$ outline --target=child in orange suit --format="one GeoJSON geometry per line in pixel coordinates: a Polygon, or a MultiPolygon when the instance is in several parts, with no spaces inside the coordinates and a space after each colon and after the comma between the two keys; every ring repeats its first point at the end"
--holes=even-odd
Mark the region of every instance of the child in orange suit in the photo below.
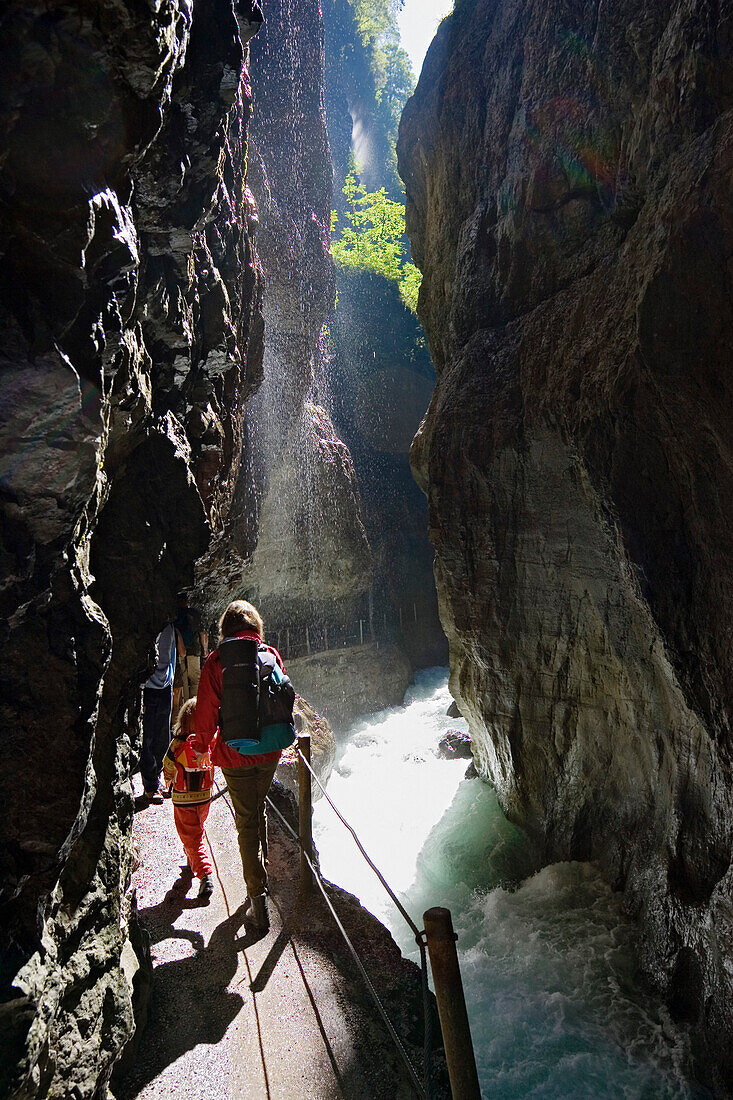
{"type": "Polygon", "coordinates": [[[185,702],[180,711],[170,744],[164,758],[163,771],[166,783],[172,786],[171,792],[176,829],[183,845],[191,871],[200,881],[198,896],[207,902],[213,892],[212,868],[204,838],[204,830],[210,807],[214,771],[208,752],[201,754],[196,752],[191,744],[196,701],[195,697],[185,702]]]}

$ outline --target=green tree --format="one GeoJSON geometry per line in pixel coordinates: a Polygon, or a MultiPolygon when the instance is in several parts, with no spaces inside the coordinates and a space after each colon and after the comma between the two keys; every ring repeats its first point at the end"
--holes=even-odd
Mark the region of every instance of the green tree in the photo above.
{"type": "Polygon", "coordinates": [[[399,280],[399,286],[400,296],[404,304],[412,313],[417,314],[418,295],[422,281],[422,274],[418,268],[410,262],[404,264],[401,280],[399,280]]]}
{"type": "Polygon", "coordinates": [[[400,44],[397,16],[405,0],[349,0],[354,12],[358,34],[366,52],[374,86],[374,94],[383,117],[383,124],[392,142],[396,143],[400,115],[407,100],[414,90],[416,83],[409,56],[400,44]]]}
{"type": "MultiPolygon", "coordinates": [[[[336,262],[349,267],[370,271],[399,284],[401,300],[412,312],[416,311],[421,274],[414,264],[405,263],[404,254],[405,215],[403,205],[389,198],[385,188],[368,193],[352,169],[348,174],[343,190],[347,203],[346,222],[339,236],[332,236],[332,253],[336,262]]],[[[336,234],[338,219],[337,212],[332,211],[332,234],[336,234]]]]}
{"type": "Polygon", "coordinates": [[[415,79],[409,56],[400,44],[399,36],[395,28],[385,36],[382,52],[384,69],[384,82],[377,92],[378,102],[386,114],[389,131],[396,140],[400,117],[406,101],[413,93],[415,86],[415,79]]]}

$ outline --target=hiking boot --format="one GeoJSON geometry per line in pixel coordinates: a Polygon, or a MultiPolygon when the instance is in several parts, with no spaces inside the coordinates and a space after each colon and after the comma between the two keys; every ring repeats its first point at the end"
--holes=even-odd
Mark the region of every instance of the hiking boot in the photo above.
{"type": "Polygon", "coordinates": [[[159,805],[162,805],[163,801],[163,797],[160,790],[156,790],[154,791],[145,791],[144,795],[148,803],[159,805]]]}
{"type": "Polygon", "coordinates": [[[255,928],[267,930],[270,926],[266,896],[262,894],[251,898],[247,898],[245,902],[244,913],[245,920],[255,928]]]}
{"type": "Polygon", "coordinates": [[[212,876],[208,874],[204,874],[201,878],[198,893],[198,898],[208,900],[214,892],[214,885],[212,876]]]}

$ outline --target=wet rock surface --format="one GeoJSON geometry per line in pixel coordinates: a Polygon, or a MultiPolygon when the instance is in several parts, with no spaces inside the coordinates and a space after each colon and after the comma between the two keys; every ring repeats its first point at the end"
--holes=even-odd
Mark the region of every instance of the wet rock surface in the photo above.
{"type": "Polygon", "coordinates": [[[733,315],[728,257],[733,245],[730,192],[733,139],[730,6],[680,2],[591,6],[464,0],[438,30],[416,93],[403,114],[399,151],[413,254],[424,273],[419,312],[428,334],[439,382],[411,454],[416,477],[427,493],[441,615],[451,649],[451,690],[470,725],[477,766],[495,783],[506,812],[532,835],[544,860],[598,858],[641,923],[641,963],[678,1013],[693,1023],[705,1071],[722,1094],[732,1090],[733,989],[730,976],[732,620],[733,416],[729,352],[733,315]]]}
{"type": "Polygon", "coordinates": [[[438,755],[447,759],[454,759],[458,758],[467,759],[471,759],[472,755],[471,739],[470,734],[462,731],[454,730],[449,730],[441,739],[438,744],[437,751],[438,755]]]}
{"type": "Polygon", "coordinates": [[[326,716],[338,737],[358,716],[370,714],[385,707],[400,705],[412,678],[412,671],[409,661],[400,647],[365,645],[332,650],[288,661],[288,673],[297,689],[303,692],[326,716]]]}
{"type": "MultiPolygon", "coordinates": [[[[336,743],[333,731],[328,721],[321,715],[302,697],[296,696],[294,711],[294,722],[297,735],[307,734],[310,738],[311,756],[311,766],[321,784],[325,787],[332,770],[336,753],[336,743]]],[[[296,801],[299,794],[299,780],[298,775],[299,759],[296,744],[284,750],[275,776],[283,786],[292,793],[296,801]]],[[[322,791],[314,780],[312,786],[312,800],[317,802],[322,796],[322,791]]]]}
{"type": "Polygon", "coordinates": [[[334,276],[329,239],[332,192],[332,169],[323,103],[324,56],[322,15],[318,1],[272,0],[267,6],[267,21],[252,46],[252,76],[256,107],[250,132],[249,177],[259,213],[258,252],[266,275],[263,306],[267,334],[263,383],[246,414],[245,445],[226,542],[211,552],[223,560],[203,563],[200,573],[203,599],[217,615],[234,590],[247,594],[262,611],[269,631],[322,612],[347,619],[373,579],[371,554],[361,517],[361,501],[352,460],[329,415],[327,322],[334,304],[334,276]]]}
{"type": "MultiPolygon", "coordinates": [[[[397,285],[375,274],[336,265],[338,303],[330,327],[333,348],[334,416],[352,453],[361,496],[364,521],[374,560],[373,610],[377,621],[384,615],[394,624],[396,639],[416,668],[447,664],[447,644],[439,620],[433,573],[433,551],[427,536],[427,505],[410,472],[409,448],[431,396],[435,378],[425,336],[415,316],[402,304],[397,285]]],[[[334,122],[332,111],[329,116],[329,133],[334,122]]]]}
{"type": "Polygon", "coordinates": [[[0,692],[5,753],[13,762],[13,786],[5,793],[2,829],[2,1063],[0,1091],[21,1097],[102,1095],[115,1059],[132,1031],[136,933],[130,897],[132,801],[128,778],[139,744],[139,692],[155,636],[175,608],[175,592],[192,581],[192,566],[229,510],[242,441],[241,404],[261,378],[260,275],[250,240],[255,212],[243,179],[250,97],[245,64],[248,39],[262,19],[255,3],[171,1],[154,5],[111,2],[51,5],[31,2],[5,4],[0,20],[0,249],[0,402],[0,480],[2,587],[0,692]]]}

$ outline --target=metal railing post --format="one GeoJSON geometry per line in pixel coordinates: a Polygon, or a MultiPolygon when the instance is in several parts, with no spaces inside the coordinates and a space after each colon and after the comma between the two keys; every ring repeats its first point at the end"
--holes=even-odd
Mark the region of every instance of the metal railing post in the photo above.
{"type": "Polygon", "coordinates": [[[437,907],[427,910],[424,914],[425,939],[427,943],[453,1100],[480,1100],[481,1096],[456,947],[456,937],[453,928],[450,910],[437,907]]]}
{"type": "Polygon", "coordinates": [[[301,889],[304,895],[310,893],[311,887],[311,873],[306,856],[312,860],[313,856],[312,823],[312,781],[311,772],[304,762],[311,763],[311,739],[310,734],[298,734],[298,747],[300,754],[298,758],[299,802],[299,836],[301,848],[300,875],[301,889]]]}

